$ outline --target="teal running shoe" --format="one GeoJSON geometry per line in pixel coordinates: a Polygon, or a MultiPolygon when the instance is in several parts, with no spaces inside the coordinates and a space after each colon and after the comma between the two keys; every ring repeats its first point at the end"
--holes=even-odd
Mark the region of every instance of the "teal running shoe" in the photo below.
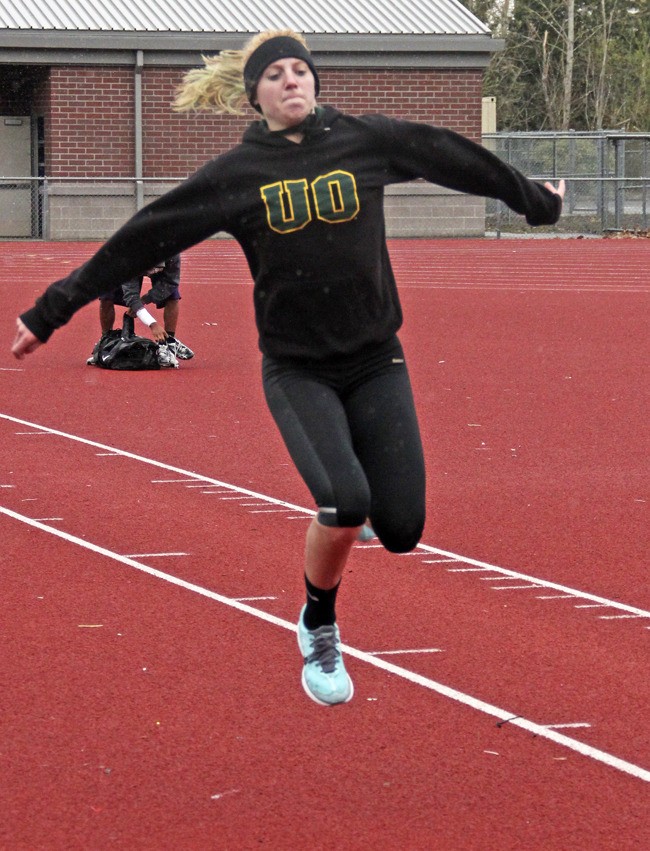
{"type": "Polygon", "coordinates": [[[314,630],[308,630],[304,624],[303,617],[306,605],[301,611],[297,629],[298,644],[304,659],[302,675],[302,684],[305,691],[312,700],[321,705],[333,705],[350,701],[354,691],[353,684],[345,668],[340,648],[340,636],[337,624],[322,626],[314,630]]]}
{"type": "Polygon", "coordinates": [[[377,537],[372,527],[365,523],[361,528],[357,537],[357,540],[361,542],[366,542],[372,540],[377,537]]]}

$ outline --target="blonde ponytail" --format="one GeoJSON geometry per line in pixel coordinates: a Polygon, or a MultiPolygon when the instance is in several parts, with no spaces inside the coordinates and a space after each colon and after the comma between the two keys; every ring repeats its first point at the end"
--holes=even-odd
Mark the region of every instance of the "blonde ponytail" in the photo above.
{"type": "Polygon", "coordinates": [[[186,73],[181,84],[177,89],[173,107],[174,111],[183,112],[209,110],[214,112],[238,115],[243,114],[243,107],[247,102],[243,78],[243,68],[244,64],[243,51],[224,50],[212,57],[203,56],[204,67],[193,69],[186,73]]]}
{"type": "Polygon", "coordinates": [[[204,67],[192,69],[185,74],[182,82],[176,90],[173,108],[176,112],[211,111],[222,114],[242,115],[248,105],[243,76],[243,69],[250,55],[267,40],[280,36],[287,36],[295,39],[306,47],[306,41],[302,35],[288,29],[262,32],[252,37],[241,50],[224,50],[214,56],[202,56],[204,67]]]}

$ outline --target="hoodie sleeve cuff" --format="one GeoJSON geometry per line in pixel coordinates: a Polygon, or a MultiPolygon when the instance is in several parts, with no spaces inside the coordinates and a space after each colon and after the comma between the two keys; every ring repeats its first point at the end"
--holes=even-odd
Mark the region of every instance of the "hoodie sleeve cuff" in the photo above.
{"type": "Polygon", "coordinates": [[[56,329],[44,320],[40,311],[36,306],[22,313],[19,317],[24,324],[38,339],[42,343],[46,343],[56,329]]]}
{"type": "Polygon", "coordinates": [[[559,220],[562,210],[563,203],[560,195],[549,192],[542,184],[536,184],[545,197],[543,207],[541,204],[526,214],[526,221],[530,226],[553,225],[559,220]]]}

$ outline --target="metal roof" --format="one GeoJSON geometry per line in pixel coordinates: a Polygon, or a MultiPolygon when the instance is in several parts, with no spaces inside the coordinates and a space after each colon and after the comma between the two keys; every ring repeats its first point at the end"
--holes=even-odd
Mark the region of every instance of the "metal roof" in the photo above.
{"type": "Polygon", "coordinates": [[[489,35],[489,29],[456,0],[352,0],[302,0],[298,3],[287,0],[191,0],[44,0],[2,0],[0,7],[0,31],[159,33],[252,33],[274,28],[290,28],[306,34],[395,35],[489,35]]]}

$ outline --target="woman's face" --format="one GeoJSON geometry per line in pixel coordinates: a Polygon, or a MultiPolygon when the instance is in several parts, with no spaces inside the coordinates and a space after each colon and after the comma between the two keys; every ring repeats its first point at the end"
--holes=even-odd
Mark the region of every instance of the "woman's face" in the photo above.
{"type": "Polygon", "coordinates": [[[256,95],[257,101],[270,130],[282,130],[299,123],[313,110],[316,104],[315,95],[315,79],[309,67],[303,60],[289,57],[272,63],[265,69],[257,84],[256,95]]]}

